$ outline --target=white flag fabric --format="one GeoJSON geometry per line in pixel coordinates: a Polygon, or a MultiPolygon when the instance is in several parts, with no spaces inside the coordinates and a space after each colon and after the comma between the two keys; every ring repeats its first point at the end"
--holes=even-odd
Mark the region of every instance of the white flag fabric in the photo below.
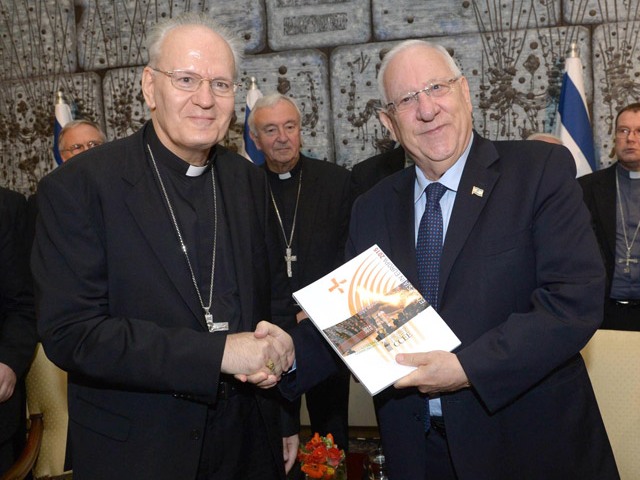
{"type": "Polygon", "coordinates": [[[253,76],[251,79],[251,85],[247,93],[243,136],[244,142],[245,156],[250,160],[257,165],[261,165],[264,164],[264,155],[257,147],[250,136],[249,130],[248,119],[252,108],[257,100],[263,96],[261,92],[257,87],[253,76]]]}
{"type": "Polygon", "coordinates": [[[570,150],[576,163],[577,171],[576,178],[596,170],[596,163],[592,129],[586,99],[584,86],[582,65],[579,56],[568,56],[565,60],[565,71],[563,78],[558,110],[559,119],[557,136],[562,140],[564,145],[570,150]]]}
{"type": "Polygon", "coordinates": [[[71,109],[64,99],[62,92],[58,92],[56,96],[55,108],[54,131],[53,153],[57,164],[59,165],[63,163],[63,161],[59,153],[58,137],[63,127],[69,122],[73,120],[71,109]]]}

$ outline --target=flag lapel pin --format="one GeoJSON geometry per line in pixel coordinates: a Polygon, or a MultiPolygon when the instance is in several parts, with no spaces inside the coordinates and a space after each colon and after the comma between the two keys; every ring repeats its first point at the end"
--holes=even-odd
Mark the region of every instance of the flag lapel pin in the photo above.
{"type": "Polygon", "coordinates": [[[478,196],[478,197],[482,198],[484,194],[484,190],[483,189],[476,186],[473,186],[472,191],[472,195],[478,196]]]}

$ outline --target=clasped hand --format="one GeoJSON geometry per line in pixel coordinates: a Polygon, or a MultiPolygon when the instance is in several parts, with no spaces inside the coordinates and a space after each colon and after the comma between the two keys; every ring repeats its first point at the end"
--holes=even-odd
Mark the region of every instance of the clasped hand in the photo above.
{"type": "Polygon", "coordinates": [[[221,372],[234,375],[239,381],[252,383],[262,388],[271,388],[280,380],[282,374],[290,369],[295,357],[292,339],[286,332],[277,326],[265,321],[260,321],[254,332],[245,332],[228,335],[226,341],[222,361],[221,372]]]}

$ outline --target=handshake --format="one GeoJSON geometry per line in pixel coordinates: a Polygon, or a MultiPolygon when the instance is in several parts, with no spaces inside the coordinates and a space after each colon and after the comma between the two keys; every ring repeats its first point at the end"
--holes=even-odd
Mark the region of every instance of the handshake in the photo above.
{"type": "Polygon", "coordinates": [[[291,337],[283,330],[277,326],[266,321],[260,321],[254,332],[244,332],[228,335],[226,340],[221,367],[221,373],[232,374],[238,381],[251,383],[263,388],[270,388],[276,385],[283,373],[289,371],[293,364],[295,356],[294,346],[291,337]]]}

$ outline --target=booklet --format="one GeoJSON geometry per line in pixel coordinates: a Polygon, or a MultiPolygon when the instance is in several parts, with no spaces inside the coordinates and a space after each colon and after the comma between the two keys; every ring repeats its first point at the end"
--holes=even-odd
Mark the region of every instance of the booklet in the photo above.
{"type": "Polygon", "coordinates": [[[449,327],[376,244],[327,275],[294,293],[294,298],[355,376],[372,396],[376,394],[416,368],[400,365],[395,360],[396,354],[443,350],[450,351],[460,345],[460,341],[449,327]]]}

